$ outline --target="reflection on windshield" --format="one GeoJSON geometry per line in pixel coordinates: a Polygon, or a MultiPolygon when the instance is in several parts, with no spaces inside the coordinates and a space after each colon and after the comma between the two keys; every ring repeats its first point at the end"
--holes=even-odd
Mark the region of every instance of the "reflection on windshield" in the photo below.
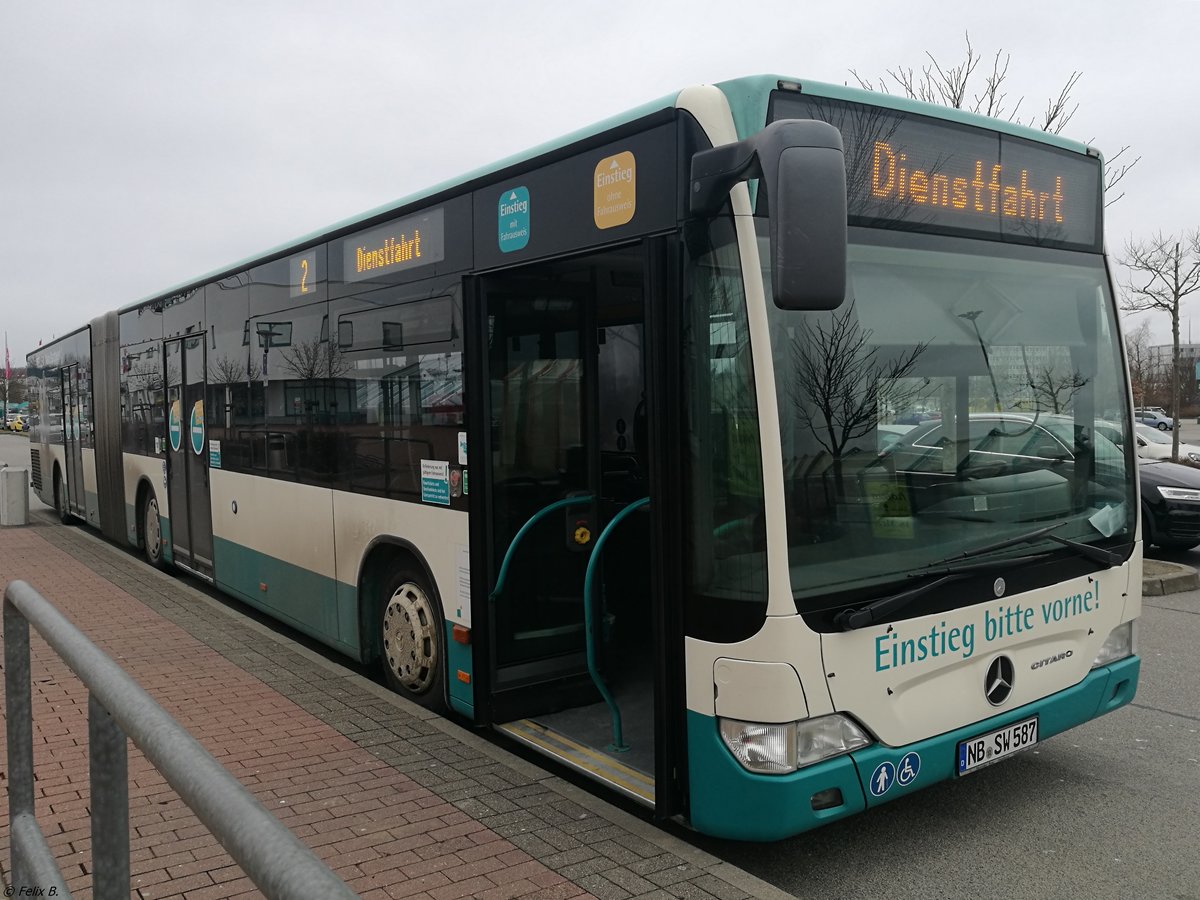
{"type": "Polygon", "coordinates": [[[1130,536],[1135,510],[1125,451],[1130,420],[1104,267],[1099,256],[1002,249],[983,242],[893,236],[880,239],[910,246],[851,245],[848,301],[832,312],[782,311],[769,304],[781,423],[792,583],[802,611],[824,604],[830,594],[894,581],[936,560],[1051,523],[1063,523],[1054,534],[1077,542],[1113,544],[1130,536]]]}

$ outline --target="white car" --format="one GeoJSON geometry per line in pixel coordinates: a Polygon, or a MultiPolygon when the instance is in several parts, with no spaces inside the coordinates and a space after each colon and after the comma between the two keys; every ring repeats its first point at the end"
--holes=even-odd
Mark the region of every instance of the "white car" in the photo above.
{"type": "MultiPolygon", "coordinates": [[[[1134,426],[1137,456],[1146,459],[1169,460],[1171,456],[1172,437],[1153,427],[1141,423],[1134,426]]],[[[1200,466],[1200,446],[1179,441],[1179,462],[1193,465],[1200,466]]]]}

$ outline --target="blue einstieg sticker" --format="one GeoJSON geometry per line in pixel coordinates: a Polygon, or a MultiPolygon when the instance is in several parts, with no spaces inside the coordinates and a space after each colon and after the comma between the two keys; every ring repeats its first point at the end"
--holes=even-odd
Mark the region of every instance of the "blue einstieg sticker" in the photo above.
{"type": "Polygon", "coordinates": [[[501,195],[498,206],[498,239],[499,249],[503,252],[519,251],[528,245],[530,234],[530,202],[528,189],[523,186],[507,189],[501,195]]]}

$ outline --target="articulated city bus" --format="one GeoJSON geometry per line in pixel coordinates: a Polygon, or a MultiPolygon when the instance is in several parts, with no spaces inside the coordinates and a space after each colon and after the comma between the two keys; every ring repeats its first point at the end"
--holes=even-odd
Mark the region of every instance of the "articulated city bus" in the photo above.
{"type": "Polygon", "coordinates": [[[180,568],[368,665],[404,697],[502,732],[699,831],[741,839],[778,839],[978,770],[1127,703],[1140,671],[1134,644],[1142,565],[1129,393],[1102,229],[1102,160],[1090,147],[1000,121],[836,86],[762,76],[684,90],[619,117],[125,307],[32,354],[34,480],[42,500],[143,552],[150,565],[180,568]]]}

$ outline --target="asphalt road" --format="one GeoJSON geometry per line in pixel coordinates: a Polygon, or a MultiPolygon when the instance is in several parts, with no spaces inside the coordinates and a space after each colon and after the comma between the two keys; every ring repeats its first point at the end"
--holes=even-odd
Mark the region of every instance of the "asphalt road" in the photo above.
{"type": "MultiPolygon", "coordinates": [[[[1145,599],[1138,640],[1143,663],[1139,692],[1131,705],[1068,733],[1048,739],[1037,748],[963,779],[943,783],[894,803],[798,837],[773,844],[739,844],[689,835],[694,843],[796,896],[828,898],[1122,898],[1145,897],[1200,900],[1200,691],[1200,595],[1199,591],[1145,599]]],[[[0,432],[0,463],[28,466],[28,441],[21,437],[0,432]]],[[[1165,557],[1200,568],[1200,549],[1165,557]]],[[[1200,438],[1200,426],[1192,425],[1182,436],[1200,438]]]]}

